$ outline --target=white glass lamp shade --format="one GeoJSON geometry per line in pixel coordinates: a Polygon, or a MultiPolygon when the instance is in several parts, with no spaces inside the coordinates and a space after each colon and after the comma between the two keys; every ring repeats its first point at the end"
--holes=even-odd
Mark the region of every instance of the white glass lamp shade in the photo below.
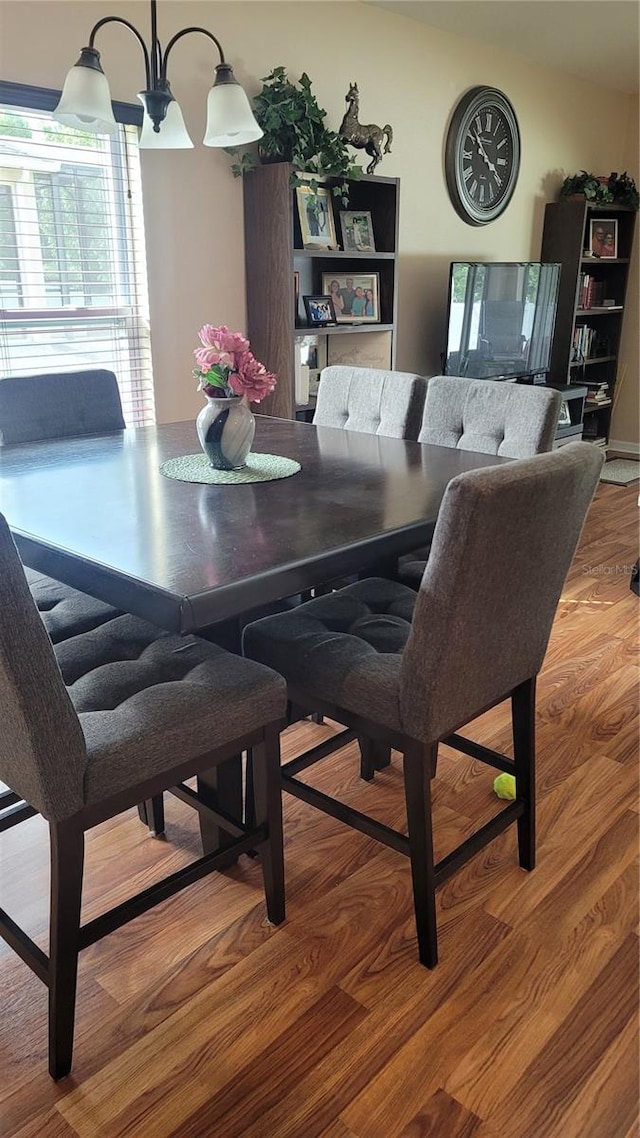
{"type": "Polygon", "coordinates": [[[139,93],[138,97],[145,107],[143,122],[139,143],[139,149],[185,149],[194,147],[185,125],[182,112],[178,102],[173,98],[169,104],[165,118],[160,124],[160,132],[154,132],[153,123],[146,110],[144,95],[139,93]]]}
{"type": "Polygon", "coordinates": [[[69,126],[86,131],[101,134],[112,134],[118,129],[113,113],[108,82],[102,70],[77,63],[71,68],[67,75],[59,102],[53,112],[53,118],[69,126]]]}
{"type": "Polygon", "coordinates": [[[234,147],[254,141],[262,137],[263,133],[253,114],[249,100],[244,90],[235,80],[226,77],[232,73],[229,67],[224,74],[224,81],[215,83],[208,94],[207,115],[207,123],[203,145],[215,147],[234,147]]]}

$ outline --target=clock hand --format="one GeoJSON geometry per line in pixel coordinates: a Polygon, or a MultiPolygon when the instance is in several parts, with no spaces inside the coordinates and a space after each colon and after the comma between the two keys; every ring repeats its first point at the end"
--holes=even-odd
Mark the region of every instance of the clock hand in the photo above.
{"type": "Polygon", "coordinates": [[[488,157],[479,136],[470,131],[471,136],[477,145],[478,151],[481,157],[485,162],[492,173],[496,174],[497,172],[496,168],[492,161],[488,157]]]}

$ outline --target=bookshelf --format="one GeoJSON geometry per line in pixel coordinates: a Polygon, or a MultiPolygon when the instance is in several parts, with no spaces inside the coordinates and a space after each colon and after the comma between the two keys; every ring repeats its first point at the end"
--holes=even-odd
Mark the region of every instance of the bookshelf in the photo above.
{"type": "MultiPolygon", "coordinates": [[[[247,289],[247,331],[255,356],[278,376],[278,384],[273,394],[254,410],[285,418],[311,418],[314,407],[313,395],[303,404],[296,402],[296,356],[300,365],[300,349],[312,355],[311,377],[329,363],[348,363],[390,368],[395,366],[395,336],[397,309],[397,265],[399,180],[369,175],[349,181],[349,200],[346,205],[331,196],[337,240],[342,246],[339,215],[341,209],[371,212],[376,252],[369,252],[304,248],[294,189],[291,185],[292,166],[286,162],[256,167],[244,176],[245,257],[247,289]],[[322,328],[307,325],[302,297],[322,295],[322,275],[356,275],[376,272],[379,283],[379,322],[371,323],[338,324],[322,328]],[[299,284],[296,304],[295,279],[299,284]]],[[[336,180],[329,178],[317,180],[331,189],[336,180]]]]}
{"type": "Polygon", "coordinates": [[[594,206],[582,199],[576,201],[564,200],[546,205],[541,254],[542,261],[560,261],[562,268],[555,331],[549,378],[554,385],[578,385],[586,389],[582,430],[582,438],[604,446],[608,444],[618,368],[618,352],[625,311],[627,282],[636,217],[635,210],[615,205],[594,206]],[[617,229],[617,256],[590,256],[592,224],[615,220],[617,229]]]}

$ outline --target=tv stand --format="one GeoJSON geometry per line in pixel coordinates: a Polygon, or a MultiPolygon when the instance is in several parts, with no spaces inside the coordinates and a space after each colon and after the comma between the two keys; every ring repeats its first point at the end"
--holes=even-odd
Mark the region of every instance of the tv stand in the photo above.
{"type": "Polygon", "coordinates": [[[547,380],[547,373],[540,373],[536,375],[518,376],[515,382],[559,391],[563,400],[563,404],[554,442],[554,449],[573,441],[578,441],[582,438],[585,403],[588,392],[587,386],[554,383],[547,380]]]}
{"type": "Polygon", "coordinates": [[[585,402],[589,390],[582,386],[545,382],[535,385],[559,391],[563,400],[563,404],[554,442],[554,449],[572,442],[582,439],[585,402]]]}

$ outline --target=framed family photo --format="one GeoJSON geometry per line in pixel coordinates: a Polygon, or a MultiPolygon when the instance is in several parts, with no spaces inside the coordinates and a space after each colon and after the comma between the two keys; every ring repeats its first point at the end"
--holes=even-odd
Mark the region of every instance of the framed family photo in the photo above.
{"type": "Polygon", "coordinates": [[[296,187],[296,199],[303,247],[337,248],[337,241],[332,208],[330,192],[325,186],[313,186],[305,184],[296,187]]]}
{"type": "Polygon", "coordinates": [[[336,314],[333,302],[328,295],[319,295],[317,296],[303,296],[303,300],[307,316],[309,327],[313,326],[318,327],[336,323],[336,314]]]}
{"type": "Polygon", "coordinates": [[[592,255],[603,258],[618,258],[618,223],[617,219],[598,218],[590,220],[589,239],[589,248],[592,255]]]}
{"type": "Polygon", "coordinates": [[[346,274],[322,273],[322,290],[331,299],[335,312],[335,318],[338,323],[376,323],[380,321],[379,291],[379,273],[352,273],[346,274]]]}
{"type": "Polygon", "coordinates": [[[365,252],[375,252],[375,245],[371,213],[367,211],[340,211],[340,224],[344,251],[365,252]]]}

